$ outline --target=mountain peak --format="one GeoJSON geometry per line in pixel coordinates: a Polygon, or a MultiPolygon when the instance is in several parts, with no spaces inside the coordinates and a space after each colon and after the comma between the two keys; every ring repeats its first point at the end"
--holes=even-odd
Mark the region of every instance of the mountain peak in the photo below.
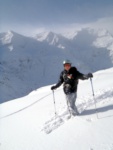
{"type": "Polygon", "coordinates": [[[1,38],[1,42],[3,45],[11,43],[13,35],[14,35],[12,31],[8,30],[10,31],[3,33],[5,34],[2,34],[1,38]]]}
{"type": "Polygon", "coordinates": [[[37,40],[43,42],[41,41],[47,40],[45,41],[50,41],[50,39],[51,39],[55,38],[53,37],[56,36],[56,33],[53,33],[51,30],[50,32],[48,31],[44,32],[43,32],[36,35],[35,37],[37,40]]]}

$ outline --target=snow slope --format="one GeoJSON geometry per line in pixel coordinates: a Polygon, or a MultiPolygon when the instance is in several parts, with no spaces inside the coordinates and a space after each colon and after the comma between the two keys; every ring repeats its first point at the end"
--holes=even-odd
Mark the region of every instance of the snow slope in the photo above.
{"type": "MultiPolygon", "coordinates": [[[[92,92],[90,80],[80,81],[78,89],[78,97],[76,103],[78,108],[81,113],[81,115],[72,118],[68,120],[64,120],[63,125],[58,122],[59,126],[48,134],[46,134],[43,130],[44,123],[48,120],[54,115],[54,111],[53,96],[49,86],[43,87],[36,90],[32,92],[28,95],[24,97],[7,102],[0,105],[0,146],[1,150],[61,150],[113,150],[113,90],[113,68],[108,69],[100,71],[94,73],[93,84],[95,96],[92,96],[92,92]],[[97,116],[95,110],[94,99],[96,102],[97,109],[98,111],[97,116]]],[[[61,114],[67,110],[67,108],[64,94],[61,87],[55,91],[56,110],[58,114],[61,114]]]]}

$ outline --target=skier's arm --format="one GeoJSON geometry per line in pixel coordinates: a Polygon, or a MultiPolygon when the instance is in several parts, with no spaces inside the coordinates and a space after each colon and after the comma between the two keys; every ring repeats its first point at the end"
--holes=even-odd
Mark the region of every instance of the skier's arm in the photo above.
{"type": "Polygon", "coordinates": [[[84,80],[90,78],[94,77],[93,76],[92,73],[90,73],[86,74],[86,75],[79,72],[76,68],[77,67],[71,67],[68,72],[71,76],[72,73],[73,78],[77,80],[79,79],[84,80]]]}
{"type": "Polygon", "coordinates": [[[61,71],[60,77],[57,84],[56,85],[51,87],[51,90],[53,90],[59,87],[60,85],[61,87],[61,85],[64,81],[62,72],[61,71]]]}
{"type": "Polygon", "coordinates": [[[85,80],[93,77],[93,74],[92,73],[84,74],[83,74],[78,71],[77,70],[78,78],[78,79],[85,80]]]}

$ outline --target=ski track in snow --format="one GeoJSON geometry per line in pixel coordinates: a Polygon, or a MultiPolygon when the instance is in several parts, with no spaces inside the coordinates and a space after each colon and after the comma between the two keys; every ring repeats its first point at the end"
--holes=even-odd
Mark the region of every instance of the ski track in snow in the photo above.
{"type": "MultiPolygon", "coordinates": [[[[90,117],[89,115],[87,118],[84,118],[81,116],[85,115],[85,110],[88,109],[88,108],[93,106],[95,102],[94,99],[96,100],[97,109],[94,110],[94,111],[96,115],[96,110],[98,114],[99,113],[98,110],[98,105],[99,103],[103,103],[103,104],[107,103],[112,100],[109,98],[113,97],[113,86],[112,88],[108,88],[104,90],[101,90],[101,89],[97,91],[95,91],[95,95],[94,96],[90,94],[88,96],[78,97],[78,102],[80,102],[80,104],[77,104],[77,107],[80,113],[80,115],[79,116],[75,116],[77,120],[78,119],[79,119],[83,121],[86,121],[90,123],[91,122],[95,120],[91,118],[90,117]],[[103,100],[106,99],[106,101],[103,100]]],[[[51,117],[50,118],[50,119],[46,121],[42,126],[41,124],[41,131],[43,131],[47,134],[51,133],[52,132],[58,128],[71,118],[71,119],[75,117],[73,115],[72,117],[69,113],[69,111],[66,111],[62,110],[60,114],[59,111],[55,116],[51,117]]],[[[16,111],[12,113],[7,115],[0,118],[1,119],[12,116],[31,107],[37,103],[42,101],[44,99],[52,94],[53,93],[50,93],[46,95],[39,99],[27,106],[16,111]]],[[[60,90],[55,91],[57,92],[60,90]]],[[[99,119],[98,115],[97,118],[99,119]]]]}
{"type": "MultiPolygon", "coordinates": [[[[84,119],[82,118],[81,117],[81,116],[87,108],[93,106],[95,102],[94,99],[96,99],[96,103],[99,102],[97,103],[102,103],[100,102],[104,103],[104,104],[109,102],[111,97],[113,97],[113,88],[108,88],[105,90],[99,90],[96,92],[94,93],[97,95],[91,98],[91,95],[90,95],[86,97],[82,97],[82,100],[85,99],[85,101],[88,101],[86,102],[85,102],[81,104],[80,104],[77,106],[79,111],[81,114],[78,116],[74,116],[78,119],[82,119],[80,120],[86,121],[90,123],[91,122],[95,120],[93,119],[92,121],[92,118],[88,118],[90,117],[84,119]],[[107,101],[104,101],[104,99],[107,99],[107,101]]],[[[65,112],[56,116],[52,117],[51,119],[45,122],[41,130],[42,131],[43,131],[47,134],[51,133],[53,131],[62,125],[68,120],[71,118],[75,117],[73,116],[71,117],[68,111],[66,112],[65,112]]],[[[98,106],[96,110],[95,108],[95,115],[97,112],[97,117],[99,120],[98,112],[99,114],[98,110],[98,106]]],[[[81,99],[80,97],[79,99],[81,99]]]]}
{"type": "Polygon", "coordinates": [[[50,93],[46,95],[45,96],[39,99],[27,106],[16,111],[12,113],[7,115],[0,118],[1,119],[11,116],[18,113],[27,109],[30,107],[31,107],[37,103],[50,95],[52,94],[50,93]]]}
{"type": "MultiPolygon", "coordinates": [[[[76,105],[78,106],[77,107],[80,113],[84,112],[87,108],[93,105],[94,105],[94,98],[96,101],[96,103],[103,102],[101,103],[106,103],[108,102],[110,97],[113,97],[113,87],[109,88],[105,89],[106,90],[101,89],[97,91],[95,91],[95,95],[94,97],[90,94],[87,96],[83,97],[79,97],[77,98],[79,102],[80,100],[81,102],[81,103],[76,105]],[[107,99],[107,101],[104,101],[104,99],[107,99]]],[[[31,107],[42,100],[51,95],[53,94],[51,93],[48,94],[37,100],[29,105],[14,112],[10,114],[8,114],[5,116],[0,117],[0,119],[2,119],[10,116],[25,110],[29,108],[30,107],[31,107]]],[[[57,92],[60,90],[55,91],[57,92]]]]}
{"type": "Polygon", "coordinates": [[[103,103],[107,103],[109,101],[109,98],[113,97],[113,86],[112,88],[108,88],[104,90],[101,90],[101,89],[95,92],[95,93],[94,97],[91,95],[86,96],[88,97],[84,96],[86,97],[79,97],[78,99],[85,101],[86,102],[82,102],[82,104],[78,104],[78,108],[81,113],[86,109],[91,106],[94,105],[94,98],[96,100],[96,103],[103,102],[103,103]],[[107,99],[108,101],[104,101],[104,99],[107,99]]]}

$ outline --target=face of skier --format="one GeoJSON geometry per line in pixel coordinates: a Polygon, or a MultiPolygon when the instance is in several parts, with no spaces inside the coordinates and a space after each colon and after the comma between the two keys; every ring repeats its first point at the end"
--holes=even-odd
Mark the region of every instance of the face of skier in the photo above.
{"type": "Polygon", "coordinates": [[[71,64],[65,64],[64,67],[64,69],[68,71],[71,67],[71,64]]]}

